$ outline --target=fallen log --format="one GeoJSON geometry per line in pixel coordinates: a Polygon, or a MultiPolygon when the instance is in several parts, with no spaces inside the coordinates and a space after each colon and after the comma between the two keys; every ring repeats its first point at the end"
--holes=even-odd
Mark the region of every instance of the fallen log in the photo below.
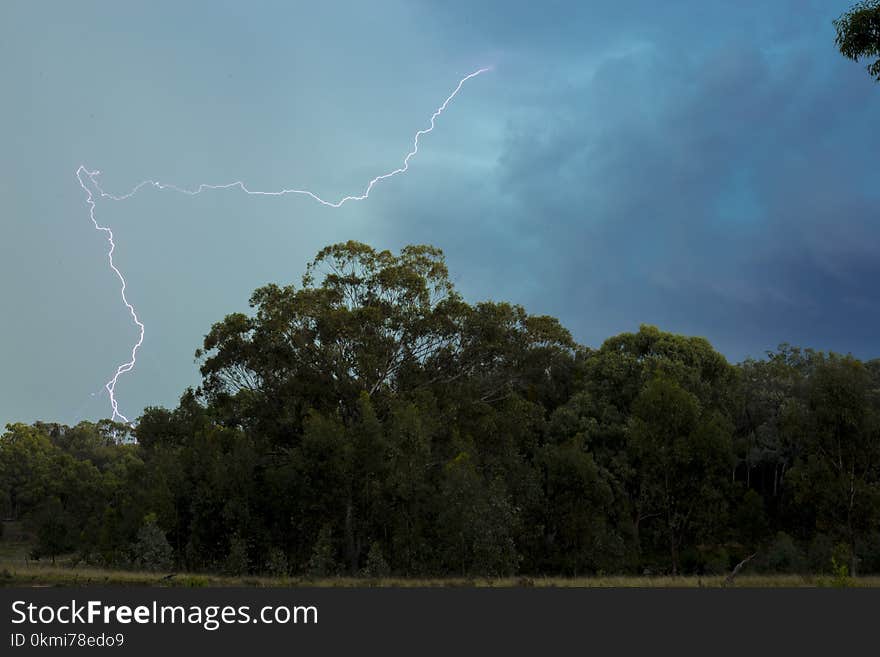
{"type": "Polygon", "coordinates": [[[742,568],[750,561],[757,556],[757,552],[756,552],[746,558],[738,563],[731,573],[725,578],[724,585],[727,586],[733,584],[735,578],[739,573],[742,568]]]}

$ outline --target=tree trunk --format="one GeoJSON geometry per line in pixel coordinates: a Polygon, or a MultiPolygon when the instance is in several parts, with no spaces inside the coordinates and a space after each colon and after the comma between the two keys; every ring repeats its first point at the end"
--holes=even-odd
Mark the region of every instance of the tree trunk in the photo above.
{"type": "Polygon", "coordinates": [[[675,577],[678,575],[678,552],[677,543],[675,539],[674,534],[670,528],[670,543],[672,563],[672,576],[675,577]]]}
{"type": "Polygon", "coordinates": [[[853,578],[857,576],[857,565],[858,559],[856,553],[856,546],[854,538],[851,543],[851,570],[850,574],[853,578]]]}
{"type": "Polygon", "coordinates": [[[641,514],[638,512],[636,512],[633,518],[633,528],[634,540],[636,551],[637,558],[640,565],[641,561],[640,531],[641,514]]]}
{"type": "Polygon", "coordinates": [[[355,545],[353,526],[353,505],[350,499],[346,504],[345,527],[345,534],[346,548],[350,569],[352,575],[356,574],[357,570],[357,551],[355,545]]]}
{"type": "Polygon", "coordinates": [[[678,573],[678,553],[671,507],[672,503],[670,499],[669,490],[668,472],[664,472],[664,486],[667,527],[669,536],[672,565],[672,574],[674,578],[678,573]]]}
{"type": "Polygon", "coordinates": [[[853,513],[855,493],[855,458],[853,462],[850,475],[850,479],[849,502],[847,512],[847,522],[851,554],[850,555],[851,566],[850,567],[850,575],[856,577],[856,564],[857,560],[856,553],[856,542],[855,531],[853,525],[853,513]]]}

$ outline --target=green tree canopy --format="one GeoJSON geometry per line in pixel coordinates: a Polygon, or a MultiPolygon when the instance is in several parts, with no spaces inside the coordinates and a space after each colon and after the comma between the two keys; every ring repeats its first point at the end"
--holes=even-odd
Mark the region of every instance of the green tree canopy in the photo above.
{"type": "Polygon", "coordinates": [[[827,570],[846,562],[851,572],[880,573],[880,363],[784,345],[764,358],[733,366],[704,338],[672,334],[649,325],[611,337],[596,350],[578,345],[559,321],[503,301],[465,302],[452,287],[442,253],[432,246],[407,246],[395,255],[355,241],[326,247],[308,266],[300,287],[268,285],[253,292],[251,314],[233,313],[213,325],[198,353],[204,378],[200,390],[186,390],[175,409],[147,408],[134,429],[106,421],[69,427],[55,423],[12,424],[0,436],[0,513],[32,538],[33,555],[125,568],[301,575],[437,576],[584,575],[601,572],[723,573],[755,553],[748,566],[774,571],[827,570]]]}

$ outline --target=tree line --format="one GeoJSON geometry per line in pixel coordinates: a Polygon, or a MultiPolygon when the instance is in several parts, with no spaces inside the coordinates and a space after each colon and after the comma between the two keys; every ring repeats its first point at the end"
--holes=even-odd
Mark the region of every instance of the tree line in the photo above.
{"type": "Polygon", "coordinates": [[[843,567],[851,573],[880,572],[880,362],[783,345],[762,359],[732,365],[703,338],[676,335],[648,326],[610,338],[596,349],[579,345],[554,317],[529,315],[521,306],[500,302],[466,303],[452,286],[442,253],[431,246],[409,246],[394,254],[350,241],[327,247],[308,265],[301,286],[262,286],[251,297],[251,313],[232,313],[213,326],[198,351],[203,383],[184,393],[175,409],[148,407],[134,427],[111,422],[11,424],[0,437],[0,514],[30,526],[37,537],[33,557],[72,554],[85,563],[117,567],[242,573],[383,576],[586,575],[600,573],[722,573],[755,552],[751,566],[769,572],[822,572],[843,567]]]}

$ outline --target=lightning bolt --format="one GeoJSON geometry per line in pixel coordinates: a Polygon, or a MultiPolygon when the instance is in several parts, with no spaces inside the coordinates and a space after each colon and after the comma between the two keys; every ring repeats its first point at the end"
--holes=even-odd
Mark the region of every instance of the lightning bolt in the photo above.
{"type": "Polygon", "coordinates": [[[304,195],[327,207],[339,208],[347,202],[366,200],[374,186],[382,181],[408,171],[410,161],[419,151],[419,139],[434,130],[436,120],[445,110],[467,81],[491,70],[490,66],[472,72],[460,80],[455,88],[430,117],[429,126],[415,133],[412,150],[406,154],[400,167],[375,177],[368,182],[362,194],[345,196],[336,201],[325,200],[309,190],[295,189],[283,189],[275,191],[250,190],[241,180],[224,184],[201,184],[193,190],[154,180],[146,180],[139,183],[126,194],[115,195],[105,192],[98,182],[100,171],[91,171],[81,164],[76,171],[76,177],[85,194],[90,218],[96,230],[105,232],[109,245],[107,256],[110,268],[119,280],[121,299],[138,329],[138,338],[131,350],[130,360],[119,365],[111,379],[104,386],[109,395],[114,421],[118,418],[127,424],[131,424],[128,418],[120,412],[115,390],[119,378],[133,369],[137,361],[137,354],[144,341],[145,326],[138,316],[136,309],[128,300],[126,294],[127,284],[124,276],[114,262],[113,256],[116,246],[113,233],[109,227],[99,224],[95,216],[96,204],[92,189],[102,198],[118,201],[129,199],[145,187],[151,186],[161,190],[170,190],[192,196],[196,196],[207,190],[220,190],[238,188],[246,194],[265,196],[304,195]]]}

